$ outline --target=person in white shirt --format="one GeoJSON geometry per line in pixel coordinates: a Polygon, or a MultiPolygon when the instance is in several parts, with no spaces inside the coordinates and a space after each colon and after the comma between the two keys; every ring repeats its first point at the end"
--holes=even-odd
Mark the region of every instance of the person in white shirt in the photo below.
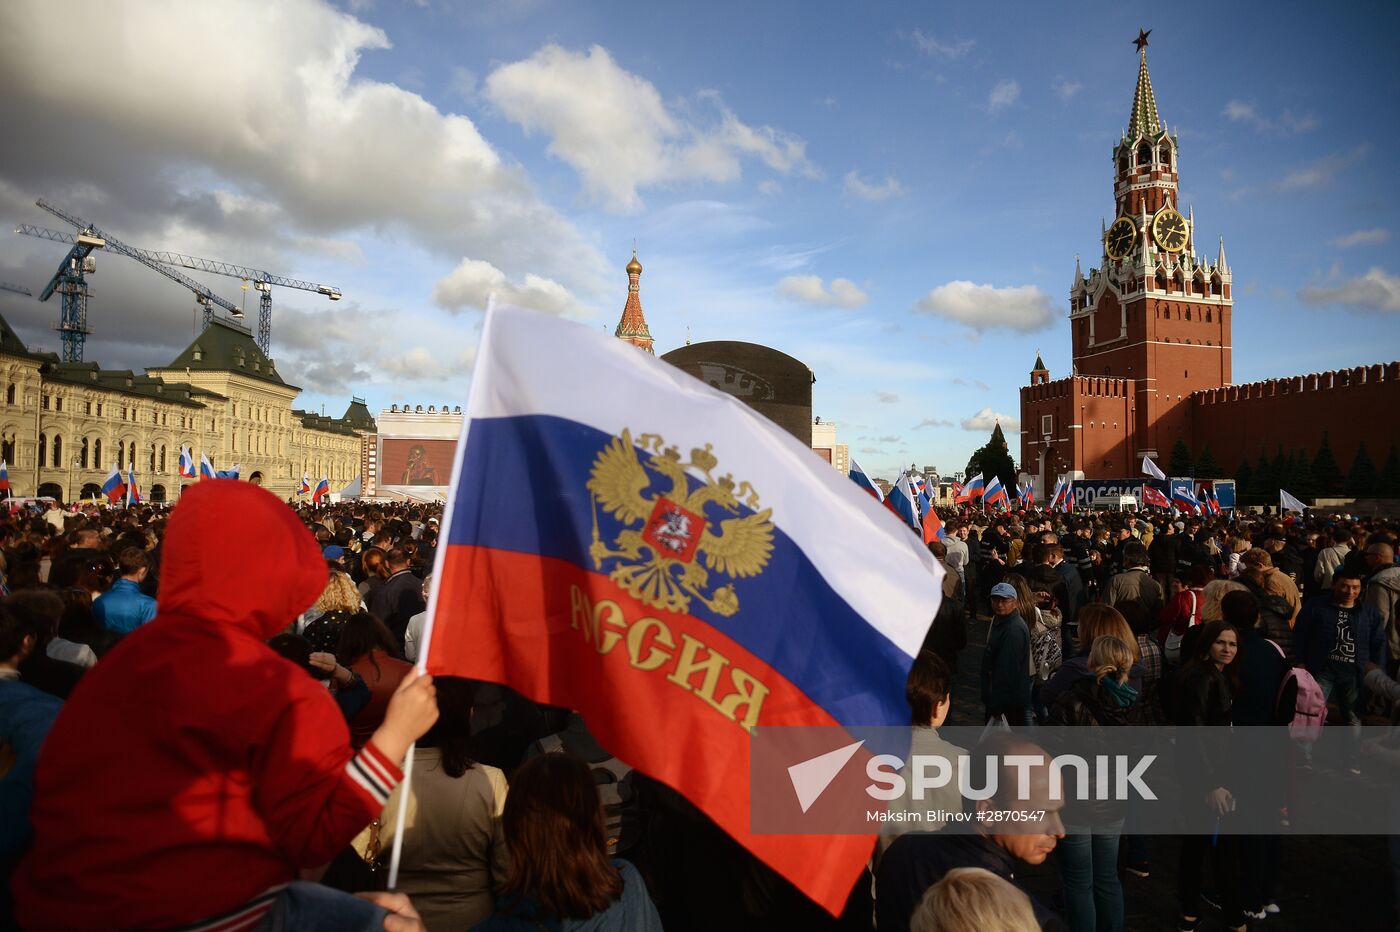
{"type": "MultiPolygon", "coordinates": [[[[423,612],[419,612],[411,617],[406,627],[404,645],[404,659],[411,663],[417,663],[420,647],[428,613],[426,607],[423,612]]],[[[422,586],[422,594],[425,604],[428,602],[433,573],[425,574],[422,586]]]]}

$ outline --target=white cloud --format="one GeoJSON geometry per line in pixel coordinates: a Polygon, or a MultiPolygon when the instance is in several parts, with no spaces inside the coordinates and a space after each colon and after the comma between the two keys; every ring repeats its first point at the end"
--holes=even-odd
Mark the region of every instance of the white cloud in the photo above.
{"type": "Polygon", "coordinates": [[[1390,231],[1385,228],[1373,228],[1354,232],[1339,237],[1333,240],[1334,245],[1341,248],[1349,248],[1357,246],[1381,244],[1389,239],[1390,231]]]}
{"type": "Polygon", "coordinates": [[[1255,104],[1236,99],[1226,102],[1222,115],[1233,122],[1251,125],[1262,132],[1284,134],[1299,134],[1316,129],[1321,123],[1313,113],[1296,114],[1286,110],[1277,118],[1272,118],[1262,114],[1255,104]]]}
{"type": "Polygon", "coordinates": [[[875,397],[878,402],[884,404],[894,404],[899,402],[900,398],[899,394],[883,391],[875,391],[875,397]]]}
{"type": "Polygon", "coordinates": [[[829,289],[825,286],[821,277],[814,275],[796,275],[783,277],[777,284],[776,288],[779,295],[797,301],[814,305],[853,308],[863,306],[869,298],[854,282],[845,278],[836,278],[831,281],[829,289]]]}
{"type": "Polygon", "coordinates": [[[927,418],[914,426],[913,429],[918,430],[927,427],[950,427],[954,426],[951,420],[943,418],[927,418]]]}
{"type": "Polygon", "coordinates": [[[22,192],[50,192],[76,211],[92,211],[134,242],[157,248],[177,224],[205,231],[216,256],[279,267],[265,244],[289,236],[321,237],[367,231],[403,237],[438,255],[470,253],[511,271],[526,268],[601,282],[602,259],[570,223],[540,199],[523,170],[504,161],[469,117],[442,111],[418,94],[360,72],[361,56],[390,47],[388,34],[319,0],[201,4],[166,2],[103,4],[56,29],[51,5],[40,0],[18,0],[0,6],[0,119],[11,142],[0,156],[0,179],[22,192]],[[229,192],[264,209],[231,213],[239,201],[221,201],[210,192],[229,192]],[[93,74],[119,75],[121,79],[93,80],[93,74]]]}
{"type": "Polygon", "coordinates": [[[1000,287],[963,280],[954,280],[933,289],[915,305],[918,310],[961,323],[978,332],[1001,329],[1029,332],[1050,325],[1054,317],[1050,296],[1037,287],[1028,285],[1000,287]]]}
{"type": "Polygon", "coordinates": [[[643,205],[637,189],[684,180],[727,182],[741,177],[741,157],[755,158],[779,173],[816,176],[816,169],[806,158],[804,140],[770,126],[751,126],[741,121],[713,91],[701,91],[697,97],[713,105],[719,119],[703,127],[685,120],[668,108],[654,84],[620,67],[607,50],[595,44],[586,53],[570,51],[551,42],[526,59],[497,67],[485,80],[484,94],[502,114],[530,133],[540,132],[550,137],[548,150],[576,170],[590,196],[606,209],[618,212],[636,211],[643,205]]]}
{"type": "Polygon", "coordinates": [[[1003,79],[992,88],[988,100],[988,109],[992,112],[996,112],[1013,104],[1019,99],[1021,88],[1017,81],[1010,79],[1003,79]]]}
{"type": "Polygon", "coordinates": [[[882,201],[903,194],[905,190],[898,180],[888,174],[881,183],[868,182],[861,178],[857,171],[852,170],[845,175],[844,182],[844,190],[848,193],[869,201],[882,201]]]}
{"type": "Polygon", "coordinates": [[[1367,144],[1363,144],[1347,152],[1331,154],[1287,175],[1277,184],[1281,190],[1291,190],[1326,187],[1341,173],[1363,159],[1369,154],[1371,147],[1367,144]]]}
{"type": "Polygon", "coordinates": [[[503,272],[488,262],[465,257],[452,272],[436,283],[433,294],[433,302],[444,309],[456,311],[466,308],[484,308],[490,295],[494,293],[498,301],[507,304],[560,314],[574,309],[576,301],[566,288],[555,281],[532,274],[526,274],[520,283],[511,283],[503,272]]]}
{"type": "Polygon", "coordinates": [[[948,59],[956,59],[965,56],[975,45],[975,41],[970,39],[945,40],[916,28],[909,35],[910,39],[917,48],[926,55],[948,59]]]}
{"type": "Polygon", "coordinates": [[[965,430],[990,432],[999,422],[1004,432],[1019,431],[1019,419],[1010,415],[994,412],[991,407],[985,407],[972,416],[962,419],[960,425],[965,430]]]}
{"type": "Polygon", "coordinates": [[[474,366],[477,349],[476,345],[468,345],[453,356],[444,357],[441,351],[422,346],[416,346],[404,352],[378,360],[378,368],[388,375],[423,382],[444,381],[459,378],[474,366]]]}
{"type": "Polygon", "coordinates": [[[1062,77],[1056,77],[1052,83],[1051,88],[1054,93],[1063,100],[1070,100],[1082,90],[1083,86],[1080,82],[1062,77]]]}
{"type": "Polygon", "coordinates": [[[1336,286],[1315,286],[1302,289],[1299,293],[1300,300],[1313,305],[1344,305],[1365,311],[1400,312],[1400,276],[1390,274],[1378,267],[1373,267],[1364,276],[1344,282],[1336,286]]]}

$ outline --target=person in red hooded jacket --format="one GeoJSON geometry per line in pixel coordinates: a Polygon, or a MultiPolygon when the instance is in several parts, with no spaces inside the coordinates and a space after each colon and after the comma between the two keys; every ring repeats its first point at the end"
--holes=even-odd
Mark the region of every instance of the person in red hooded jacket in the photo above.
{"type": "MultiPolygon", "coordinates": [[[[230,931],[255,928],[301,896],[322,897],[321,889],[293,883],[302,872],[325,865],[377,816],[402,775],[399,765],[407,748],[432,725],[438,714],[430,677],[408,674],[391,701],[383,723],[358,753],[352,753],[346,721],[326,688],[264,643],[314,602],[326,584],[327,566],[311,534],[276,496],[246,482],[213,479],[186,488],[167,525],[156,618],[126,637],[81,682],[53,724],[37,764],[32,805],[33,845],[14,877],[16,917],[25,929],[202,928],[230,931]]],[[[365,902],[324,890],[367,909],[365,902]]]]}

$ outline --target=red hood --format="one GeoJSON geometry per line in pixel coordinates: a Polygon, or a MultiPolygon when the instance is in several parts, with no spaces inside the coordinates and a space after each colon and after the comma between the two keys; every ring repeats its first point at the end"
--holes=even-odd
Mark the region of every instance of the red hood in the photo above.
{"type": "Polygon", "coordinates": [[[241,628],[262,641],[273,637],[316,601],[326,585],[329,571],[313,536],[285,503],[261,488],[244,481],[214,479],[194,483],[183,492],[170,518],[162,548],[158,598],[160,615],[189,616],[241,628]]]}

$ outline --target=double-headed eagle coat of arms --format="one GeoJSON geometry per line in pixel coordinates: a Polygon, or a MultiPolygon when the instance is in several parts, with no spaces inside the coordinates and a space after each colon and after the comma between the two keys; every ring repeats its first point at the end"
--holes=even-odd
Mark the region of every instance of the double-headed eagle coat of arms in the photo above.
{"type": "Polygon", "coordinates": [[[589,553],[598,572],[611,565],[608,578],[647,606],[674,612],[688,612],[692,597],[720,616],[733,616],[740,605],[732,580],[721,585],[711,575],[736,579],[758,575],[767,566],[772,550],[774,529],[769,508],[758,512],[759,498],[747,480],[737,487],[731,475],[714,476],[718,461],[709,444],[692,450],[686,462],[675,447],[665,447],[660,435],[642,433],[635,444],[626,428],[600,451],[593,463],[588,486],[593,502],[593,538],[589,553]],[[598,525],[598,508],[624,525],[611,543],[603,541],[598,525]],[[704,476],[704,482],[691,487],[691,470],[704,476]],[[658,479],[671,487],[647,493],[658,479]],[[751,513],[741,515],[741,505],[751,513]]]}

